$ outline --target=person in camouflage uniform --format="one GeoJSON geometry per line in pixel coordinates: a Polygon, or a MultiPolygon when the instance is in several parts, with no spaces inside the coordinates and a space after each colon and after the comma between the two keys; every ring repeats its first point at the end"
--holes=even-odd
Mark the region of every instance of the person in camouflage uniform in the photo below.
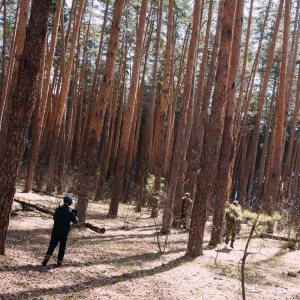
{"type": "Polygon", "coordinates": [[[190,195],[187,191],[182,199],[182,206],[181,215],[182,227],[183,229],[187,229],[190,217],[192,207],[193,203],[193,202],[190,197],[190,195]]]}
{"type": "Polygon", "coordinates": [[[225,241],[226,245],[227,245],[231,236],[231,243],[229,247],[234,248],[233,244],[235,240],[236,235],[238,232],[240,228],[240,226],[242,214],[240,206],[238,205],[238,201],[235,200],[234,202],[227,207],[225,215],[226,222],[226,226],[225,235],[226,236],[225,241]]]}

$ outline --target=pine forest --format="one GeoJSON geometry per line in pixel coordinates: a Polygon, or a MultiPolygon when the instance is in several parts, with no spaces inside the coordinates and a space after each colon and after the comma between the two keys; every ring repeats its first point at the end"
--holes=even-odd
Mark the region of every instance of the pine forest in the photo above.
{"type": "Polygon", "coordinates": [[[0,271],[6,279],[0,285],[0,299],[281,299],[300,299],[299,285],[300,217],[300,117],[300,0],[19,0],[0,0],[0,271]],[[66,209],[68,231],[72,222],[66,257],[63,261],[68,232],[58,236],[54,249],[59,241],[58,269],[47,264],[52,254],[51,246],[54,240],[59,208],[66,209]],[[65,288],[47,280],[49,275],[67,281],[65,288]],[[21,278],[26,272],[36,284],[21,278]],[[287,280],[289,284],[285,293],[280,288],[287,280]],[[51,241],[42,266],[42,261],[51,234],[51,241]],[[215,277],[224,279],[213,288],[215,277]],[[122,261],[132,259],[132,269],[122,261]],[[254,279],[264,278],[264,288],[254,279]],[[277,274],[269,278],[266,269],[277,274]],[[118,241],[124,235],[126,245],[118,241]],[[78,256],[70,254],[78,248],[78,256]],[[259,269],[265,262],[265,272],[259,269]],[[114,272],[110,271],[109,264],[113,264],[114,272]],[[79,271],[82,277],[74,275],[79,271]]]}

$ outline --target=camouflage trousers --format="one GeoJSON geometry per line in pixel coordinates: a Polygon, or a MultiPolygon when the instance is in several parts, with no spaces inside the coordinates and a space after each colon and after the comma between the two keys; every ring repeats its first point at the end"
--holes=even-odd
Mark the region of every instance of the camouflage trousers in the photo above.
{"type": "Polygon", "coordinates": [[[227,225],[226,223],[225,240],[226,245],[229,241],[231,236],[231,242],[234,242],[235,240],[235,236],[236,238],[238,224],[235,222],[228,222],[227,225]]]}
{"type": "Polygon", "coordinates": [[[190,206],[184,206],[182,209],[181,216],[181,220],[183,228],[187,228],[189,226],[191,210],[192,207],[190,206]]]}

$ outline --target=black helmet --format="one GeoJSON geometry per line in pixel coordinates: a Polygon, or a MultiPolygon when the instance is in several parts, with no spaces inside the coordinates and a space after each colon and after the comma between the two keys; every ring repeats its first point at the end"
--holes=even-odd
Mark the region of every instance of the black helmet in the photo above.
{"type": "Polygon", "coordinates": [[[66,204],[71,205],[73,202],[73,198],[69,195],[65,195],[63,199],[65,205],[66,204]]]}

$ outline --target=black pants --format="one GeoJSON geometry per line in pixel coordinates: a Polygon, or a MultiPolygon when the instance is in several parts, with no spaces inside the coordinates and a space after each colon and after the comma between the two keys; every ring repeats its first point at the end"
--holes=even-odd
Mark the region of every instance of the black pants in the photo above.
{"type": "Polygon", "coordinates": [[[59,250],[58,254],[57,259],[62,261],[64,257],[66,247],[67,237],[69,236],[58,236],[52,233],[50,243],[49,242],[49,247],[46,253],[47,254],[52,255],[54,251],[59,242],[59,250]]]}

